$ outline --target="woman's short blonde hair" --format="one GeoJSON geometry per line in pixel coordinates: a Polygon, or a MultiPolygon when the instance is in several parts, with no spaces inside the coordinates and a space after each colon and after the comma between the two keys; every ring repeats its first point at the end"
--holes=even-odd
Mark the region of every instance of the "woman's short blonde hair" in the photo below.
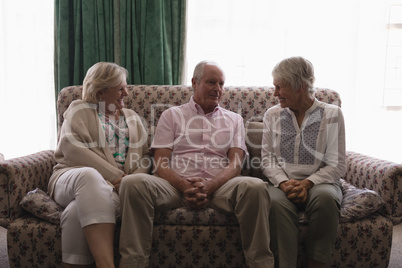
{"type": "Polygon", "coordinates": [[[306,59],[302,57],[292,57],[283,60],[276,65],[272,71],[272,75],[274,80],[278,80],[291,86],[292,90],[296,91],[300,89],[301,87],[306,86],[308,92],[312,95],[314,92],[314,85],[315,79],[314,72],[314,68],[311,62],[306,59]]]}
{"type": "Polygon", "coordinates": [[[127,80],[128,72],[126,69],[122,67],[117,64],[108,62],[98,62],[88,69],[85,77],[83,82],[83,86],[82,99],[89,103],[98,103],[99,101],[97,95],[98,92],[114,87],[118,86],[127,80]]]}

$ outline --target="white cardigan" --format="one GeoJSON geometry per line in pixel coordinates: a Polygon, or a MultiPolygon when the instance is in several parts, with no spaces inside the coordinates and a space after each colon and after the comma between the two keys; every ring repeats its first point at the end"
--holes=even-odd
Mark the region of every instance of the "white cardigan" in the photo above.
{"type": "Polygon", "coordinates": [[[118,168],[112,153],[107,144],[104,131],[103,131],[95,104],[92,104],[79,100],[72,102],[67,110],[64,114],[65,119],[61,129],[59,142],[55,152],[55,159],[57,163],[48,185],[48,193],[52,197],[55,184],[60,175],[69,169],[86,166],[95,168],[107,181],[112,182],[120,177],[124,174],[143,173],[148,173],[151,166],[148,148],[148,136],[139,116],[132,109],[121,109],[124,115],[127,123],[129,135],[129,147],[124,167],[124,172],[118,168]]]}
{"type": "Polygon", "coordinates": [[[308,179],[315,184],[328,183],[333,183],[344,175],[346,171],[345,152],[345,131],[344,118],[340,107],[324,103],[315,99],[313,105],[306,111],[304,119],[300,128],[293,112],[288,108],[281,108],[279,104],[267,110],[264,116],[264,130],[263,134],[261,155],[262,159],[262,170],[264,174],[271,182],[277,188],[281,182],[291,179],[297,179],[299,180],[308,179]]]}

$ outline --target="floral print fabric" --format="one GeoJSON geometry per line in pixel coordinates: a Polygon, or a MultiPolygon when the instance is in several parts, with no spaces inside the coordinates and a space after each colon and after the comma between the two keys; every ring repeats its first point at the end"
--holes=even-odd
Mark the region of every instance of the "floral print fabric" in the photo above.
{"type": "MultiPolygon", "coordinates": [[[[52,151],[44,151],[29,156],[3,161],[0,165],[0,218],[8,227],[8,250],[11,267],[63,267],[61,261],[61,230],[59,226],[33,216],[24,211],[19,204],[26,193],[36,188],[47,189],[47,183],[55,163],[52,151]]],[[[233,215],[227,215],[211,209],[192,211],[185,208],[155,214],[155,224],[150,262],[150,267],[245,267],[244,262],[238,225],[233,215]]],[[[387,218],[373,213],[368,217],[351,222],[340,223],[332,263],[334,267],[388,267],[392,236],[392,222],[387,218]]],[[[395,219],[402,216],[402,208],[400,195],[402,173],[400,165],[349,152],[347,158],[348,171],[344,179],[357,187],[373,189],[385,200],[386,215],[395,219]]],[[[192,94],[190,86],[143,86],[129,85],[128,90],[129,95],[125,100],[126,107],[133,109],[139,114],[149,132],[149,141],[152,141],[152,134],[161,113],[168,107],[187,102],[192,94]]],[[[272,87],[226,87],[221,100],[221,106],[242,115],[244,122],[262,121],[262,116],[268,108],[277,103],[272,87]]],[[[59,126],[61,126],[64,112],[72,100],[81,98],[82,86],[66,87],[59,95],[57,105],[59,126]]],[[[322,101],[340,106],[341,102],[339,96],[335,91],[321,88],[316,91],[316,98],[322,101]]],[[[303,240],[305,228],[303,224],[300,228],[299,247],[300,251],[298,261],[301,266],[305,256],[303,240]]],[[[114,253],[118,254],[117,240],[114,253]]]]}
{"type": "Polygon", "coordinates": [[[60,224],[60,219],[62,211],[63,213],[64,208],[59,205],[49,196],[42,190],[37,188],[35,190],[28,192],[26,196],[21,200],[20,204],[24,209],[37,217],[55,224],[60,224]]]}

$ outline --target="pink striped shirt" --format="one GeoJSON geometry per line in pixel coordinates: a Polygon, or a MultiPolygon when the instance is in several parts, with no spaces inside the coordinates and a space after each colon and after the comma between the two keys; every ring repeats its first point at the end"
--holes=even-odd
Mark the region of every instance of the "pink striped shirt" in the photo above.
{"type": "Polygon", "coordinates": [[[157,126],[151,149],[168,148],[173,151],[170,163],[170,167],[182,177],[200,177],[213,178],[228,164],[227,155],[230,148],[236,147],[242,149],[247,155],[247,151],[244,138],[245,136],[243,123],[243,119],[240,115],[217,106],[213,112],[205,114],[200,106],[194,102],[192,96],[189,102],[180,106],[170,108],[162,113],[157,126]]]}

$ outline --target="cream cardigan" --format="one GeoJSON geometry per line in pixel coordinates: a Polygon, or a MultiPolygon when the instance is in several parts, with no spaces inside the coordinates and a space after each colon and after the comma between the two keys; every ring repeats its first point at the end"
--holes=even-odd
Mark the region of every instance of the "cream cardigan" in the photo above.
{"type": "Polygon", "coordinates": [[[124,174],[143,173],[148,173],[150,169],[151,165],[148,148],[148,136],[139,116],[132,109],[121,109],[124,115],[127,123],[129,135],[129,146],[126,159],[124,166],[124,172],[118,168],[111,151],[108,146],[98,115],[96,104],[91,104],[81,100],[77,100],[72,102],[67,110],[64,114],[65,119],[61,128],[59,142],[54,155],[57,163],[48,184],[48,193],[52,197],[55,184],[60,175],[69,169],[81,167],[93,167],[102,175],[105,180],[112,182],[120,177],[124,174]]]}

